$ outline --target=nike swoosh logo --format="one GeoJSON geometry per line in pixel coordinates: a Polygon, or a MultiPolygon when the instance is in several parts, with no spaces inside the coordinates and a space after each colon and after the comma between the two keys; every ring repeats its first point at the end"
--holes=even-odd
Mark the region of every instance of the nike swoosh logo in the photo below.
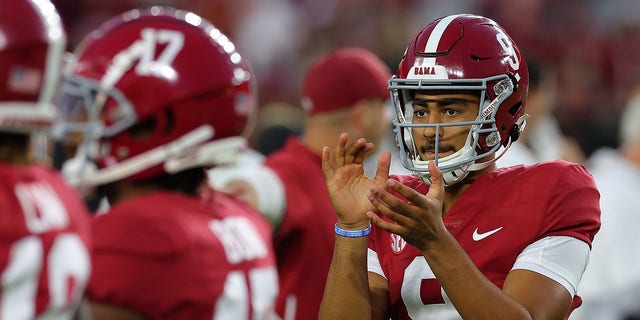
{"type": "Polygon", "coordinates": [[[499,227],[499,228],[494,229],[487,232],[482,233],[478,233],[478,228],[475,229],[473,233],[472,237],[474,241],[479,241],[484,239],[496,233],[502,229],[503,229],[503,227],[499,227]]]}

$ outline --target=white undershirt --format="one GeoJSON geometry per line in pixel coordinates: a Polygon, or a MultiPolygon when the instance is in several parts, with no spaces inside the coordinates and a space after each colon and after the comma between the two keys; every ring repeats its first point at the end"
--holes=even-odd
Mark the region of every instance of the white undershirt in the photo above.
{"type": "MultiPolygon", "coordinates": [[[[572,296],[576,295],[578,285],[589,261],[590,248],[588,244],[576,238],[565,236],[550,236],[537,241],[526,247],[518,256],[511,270],[518,269],[523,269],[532,271],[543,275],[557,282],[567,289],[572,296]]],[[[376,252],[368,248],[368,271],[378,274],[387,279],[382,269],[376,252]]]]}

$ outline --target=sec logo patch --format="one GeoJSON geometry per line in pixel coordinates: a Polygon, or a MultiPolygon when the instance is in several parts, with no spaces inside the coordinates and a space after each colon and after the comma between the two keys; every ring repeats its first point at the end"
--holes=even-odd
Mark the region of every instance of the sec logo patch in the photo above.
{"type": "Polygon", "coordinates": [[[390,234],[390,243],[392,251],[396,254],[401,254],[404,250],[405,249],[407,244],[405,240],[400,236],[394,233],[390,234]]]}

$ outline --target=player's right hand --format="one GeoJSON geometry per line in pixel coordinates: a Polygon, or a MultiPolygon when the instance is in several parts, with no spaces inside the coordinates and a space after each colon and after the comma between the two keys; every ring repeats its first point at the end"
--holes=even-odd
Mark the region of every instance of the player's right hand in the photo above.
{"type": "Polygon", "coordinates": [[[368,143],[363,137],[347,144],[349,138],[347,133],[342,133],[339,138],[335,149],[332,154],[327,146],[323,147],[322,158],[322,168],[331,201],[338,216],[338,225],[344,229],[363,229],[369,225],[369,218],[365,215],[369,211],[375,211],[376,209],[368,198],[371,187],[376,185],[386,190],[390,163],[390,154],[386,151],[380,158],[375,178],[371,179],[364,174],[363,161],[368,152],[372,150],[374,144],[368,143]]]}

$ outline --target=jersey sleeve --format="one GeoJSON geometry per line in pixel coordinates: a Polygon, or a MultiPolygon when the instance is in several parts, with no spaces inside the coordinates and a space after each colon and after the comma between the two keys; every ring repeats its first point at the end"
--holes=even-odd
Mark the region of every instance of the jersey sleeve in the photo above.
{"type": "Polygon", "coordinates": [[[545,236],[570,236],[586,242],[590,246],[595,235],[600,227],[600,213],[599,200],[600,196],[593,179],[584,166],[576,164],[569,164],[562,168],[556,172],[559,176],[547,204],[547,213],[544,218],[542,234],[545,236]]]}

